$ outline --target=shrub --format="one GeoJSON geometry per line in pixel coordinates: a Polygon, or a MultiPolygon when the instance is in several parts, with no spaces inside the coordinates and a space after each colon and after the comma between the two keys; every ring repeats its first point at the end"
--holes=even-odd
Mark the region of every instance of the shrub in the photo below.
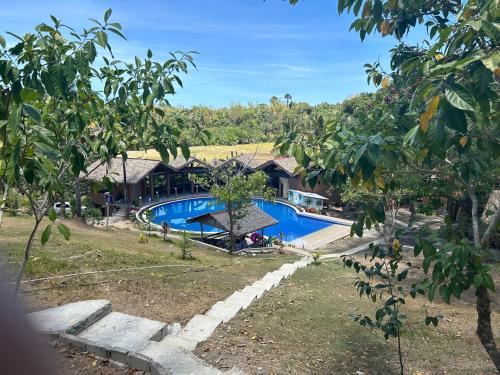
{"type": "Polygon", "coordinates": [[[102,223],[103,219],[103,217],[102,213],[100,209],[93,207],[95,208],[89,208],[83,212],[82,213],[82,220],[88,224],[93,226],[94,225],[102,223]]]}
{"type": "Polygon", "coordinates": [[[320,259],[322,253],[318,251],[316,251],[312,253],[313,262],[314,262],[313,264],[317,266],[321,264],[320,259]]]}
{"type": "Polygon", "coordinates": [[[138,242],[142,244],[148,243],[149,241],[147,237],[142,233],[140,233],[138,238],[138,242]]]}
{"type": "Polygon", "coordinates": [[[191,254],[191,253],[190,249],[192,245],[190,241],[191,240],[190,233],[187,231],[182,231],[181,233],[180,231],[181,241],[181,259],[185,260],[188,259],[194,259],[194,258],[191,254]]]}
{"type": "Polygon", "coordinates": [[[151,224],[154,219],[156,216],[155,212],[151,209],[147,209],[144,213],[144,215],[146,219],[148,227],[148,234],[151,235],[151,224]]]}
{"type": "Polygon", "coordinates": [[[163,235],[163,237],[164,241],[165,241],[169,231],[169,226],[168,222],[164,221],[161,224],[161,232],[163,235]]]}

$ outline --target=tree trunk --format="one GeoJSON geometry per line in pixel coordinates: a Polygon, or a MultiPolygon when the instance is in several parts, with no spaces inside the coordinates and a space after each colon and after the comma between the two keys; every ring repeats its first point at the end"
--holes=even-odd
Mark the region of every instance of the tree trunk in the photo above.
{"type": "Polygon", "coordinates": [[[59,213],[61,217],[65,218],[66,216],[65,196],[66,195],[62,194],[60,204],[61,204],[60,209],[60,213],[59,213]]]}
{"type": "Polygon", "coordinates": [[[229,253],[233,253],[236,249],[236,245],[234,233],[234,211],[231,203],[229,201],[228,205],[229,225],[229,237],[230,241],[229,246],[229,253]]]}
{"type": "Polygon", "coordinates": [[[472,202],[472,220],[473,230],[474,244],[476,247],[480,247],[480,241],[478,213],[478,202],[477,197],[475,193],[470,193],[470,195],[472,202]]]}
{"type": "Polygon", "coordinates": [[[500,372],[500,353],[497,348],[491,326],[491,313],[490,300],[488,290],[483,286],[479,286],[476,291],[476,308],[478,316],[477,328],[476,333],[481,343],[495,365],[497,370],[500,372]]]}
{"type": "Polygon", "coordinates": [[[35,211],[35,223],[33,227],[28,240],[26,244],[23,260],[20,266],[15,282],[15,291],[16,295],[19,292],[21,280],[26,266],[29,259],[31,249],[36,232],[39,225],[43,218],[43,213],[38,217],[35,211]]]}
{"type": "Polygon", "coordinates": [[[123,155],[122,158],[123,178],[124,197],[125,207],[125,217],[129,216],[128,215],[129,208],[128,191],[127,177],[126,168],[126,159],[123,155]]]}
{"type": "MultiPolygon", "coordinates": [[[[476,333],[485,350],[490,357],[499,372],[500,372],[500,353],[497,349],[491,325],[491,311],[490,300],[488,291],[484,285],[480,285],[476,290],[477,326],[476,333]]],[[[481,240],[479,230],[478,203],[477,197],[473,189],[469,187],[468,190],[472,203],[472,220],[474,240],[474,244],[477,248],[481,246],[481,240]]],[[[498,215],[497,214],[492,218],[493,222],[489,224],[494,226],[498,219],[498,215]]]]}
{"type": "Polygon", "coordinates": [[[0,229],[1,227],[3,218],[3,214],[6,206],[6,201],[8,194],[8,192],[9,188],[7,183],[2,180],[3,184],[3,191],[2,200],[0,206],[0,229]]]}
{"type": "Polygon", "coordinates": [[[74,187],[75,199],[75,216],[79,218],[81,217],[81,195],[80,182],[81,181],[77,180],[74,187]]]}
{"type": "Polygon", "coordinates": [[[410,216],[408,226],[410,228],[412,227],[414,222],[416,218],[416,210],[415,205],[413,200],[411,200],[409,204],[409,208],[410,216]]]}

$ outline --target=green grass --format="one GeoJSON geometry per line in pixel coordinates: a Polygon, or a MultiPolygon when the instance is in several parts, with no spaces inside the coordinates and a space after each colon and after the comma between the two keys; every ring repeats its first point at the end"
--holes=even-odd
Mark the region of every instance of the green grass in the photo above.
{"type": "MultiPolygon", "coordinates": [[[[179,240],[163,241],[161,237],[151,236],[147,244],[138,243],[138,231],[111,229],[95,229],[75,221],[66,220],[65,224],[71,228],[71,238],[68,243],[56,231],[44,248],[40,243],[41,231],[47,223],[43,222],[34,243],[32,254],[24,275],[24,279],[34,279],[67,274],[165,265],[169,267],[103,273],[73,277],[57,278],[47,281],[23,284],[23,295],[30,308],[39,309],[84,299],[103,298],[110,299],[116,310],[167,322],[180,321],[184,323],[197,313],[203,313],[214,303],[263,276],[267,272],[275,269],[285,262],[298,259],[294,256],[280,255],[269,255],[261,257],[246,257],[230,256],[225,253],[194,245],[191,250],[195,260],[180,260],[179,240]]],[[[6,217],[0,232],[2,243],[0,254],[0,262],[6,266],[5,278],[12,282],[22,256],[25,242],[33,221],[28,216],[6,217]]]]}
{"type": "MultiPolygon", "coordinates": [[[[197,348],[197,354],[218,367],[238,366],[247,373],[280,374],[353,374],[359,371],[369,374],[398,374],[396,340],[385,341],[379,333],[373,333],[349,319],[348,314],[373,314],[377,305],[364,297],[360,299],[353,286],[354,274],[349,270],[345,270],[339,262],[324,262],[319,266],[299,270],[288,280],[256,302],[251,307],[224,326],[219,327],[209,340],[197,348]]],[[[445,318],[436,329],[413,323],[403,334],[403,347],[405,354],[407,374],[442,374],[493,374],[494,369],[475,335],[475,309],[472,301],[449,306],[442,304],[430,304],[423,299],[407,301],[407,312],[412,322],[421,320],[427,307],[430,313],[441,312],[445,318]]],[[[493,314],[494,327],[500,327],[500,316],[493,314]]]]}
{"type": "MultiPolygon", "coordinates": [[[[273,143],[257,143],[255,144],[227,145],[221,145],[199,146],[190,147],[191,155],[209,161],[215,159],[223,159],[231,156],[231,152],[237,152],[238,154],[245,153],[256,153],[256,158],[269,158],[274,155],[272,150],[274,145],[273,143]]],[[[154,150],[148,150],[147,152],[137,151],[129,151],[128,154],[130,158],[145,158],[155,160],[162,160],[158,152],[154,150]]]]}

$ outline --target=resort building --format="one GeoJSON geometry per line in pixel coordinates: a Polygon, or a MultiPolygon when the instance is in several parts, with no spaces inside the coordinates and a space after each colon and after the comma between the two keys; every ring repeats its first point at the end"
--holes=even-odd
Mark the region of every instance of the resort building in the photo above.
{"type": "Polygon", "coordinates": [[[325,186],[320,180],[313,190],[303,183],[303,179],[295,159],[290,157],[258,156],[251,154],[242,154],[222,161],[215,159],[209,162],[199,159],[194,156],[187,160],[183,157],[179,156],[168,163],[158,160],[138,158],[128,158],[124,164],[122,158],[118,157],[103,163],[97,162],[88,167],[88,173],[82,177],[89,182],[104,182],[98,192],[90,192],[90,198],[95,204],[104,205],[105,201],[104,193],[109,192],[113,199],[113,203],[118,204],[124,201],[124,174],[126,176],[128,200],[136,207],[141,207],[150,203],[180,196],[193,195],[206,192],[203,186],[197,185],[191,181],[189,175],[201,175],[232,161],[250,173],[262,170],[269,178],[269,185],[277,190],[277,198],[288,199],[290,190],[315,193],[325,197],[331,201],[337,198],[325,186]]]}

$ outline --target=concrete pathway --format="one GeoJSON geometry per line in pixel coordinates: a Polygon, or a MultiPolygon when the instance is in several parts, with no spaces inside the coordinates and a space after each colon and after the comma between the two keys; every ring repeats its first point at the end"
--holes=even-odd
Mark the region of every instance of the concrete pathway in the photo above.
{"type": "Polygon", "coordinates": [[[263,278],[216,303],[204,315],[195,315],[183,328],[177,323],[170,325],[160,322],[111,311],[111,302],[104,300],[82,301],[32,313],[27,316],[39,331],[45,334],[58,337],[63,341],[70,343],[80,349],[111,360],[123,363],[133,368],[150,372],[154,375],[160,374],[243,375],[242,371],[236,368],[223,372],[207,364],[197,357],[192,352],[198,344],[208,339],[220,324],[228,321],[241,311],[247,308],[252,302],[277,285],[284,279],[290,277],[296,270],[312,263],[312,258],[304,257],[296,262],[284,264],[277,270],[267,273],[263,278]]]}

